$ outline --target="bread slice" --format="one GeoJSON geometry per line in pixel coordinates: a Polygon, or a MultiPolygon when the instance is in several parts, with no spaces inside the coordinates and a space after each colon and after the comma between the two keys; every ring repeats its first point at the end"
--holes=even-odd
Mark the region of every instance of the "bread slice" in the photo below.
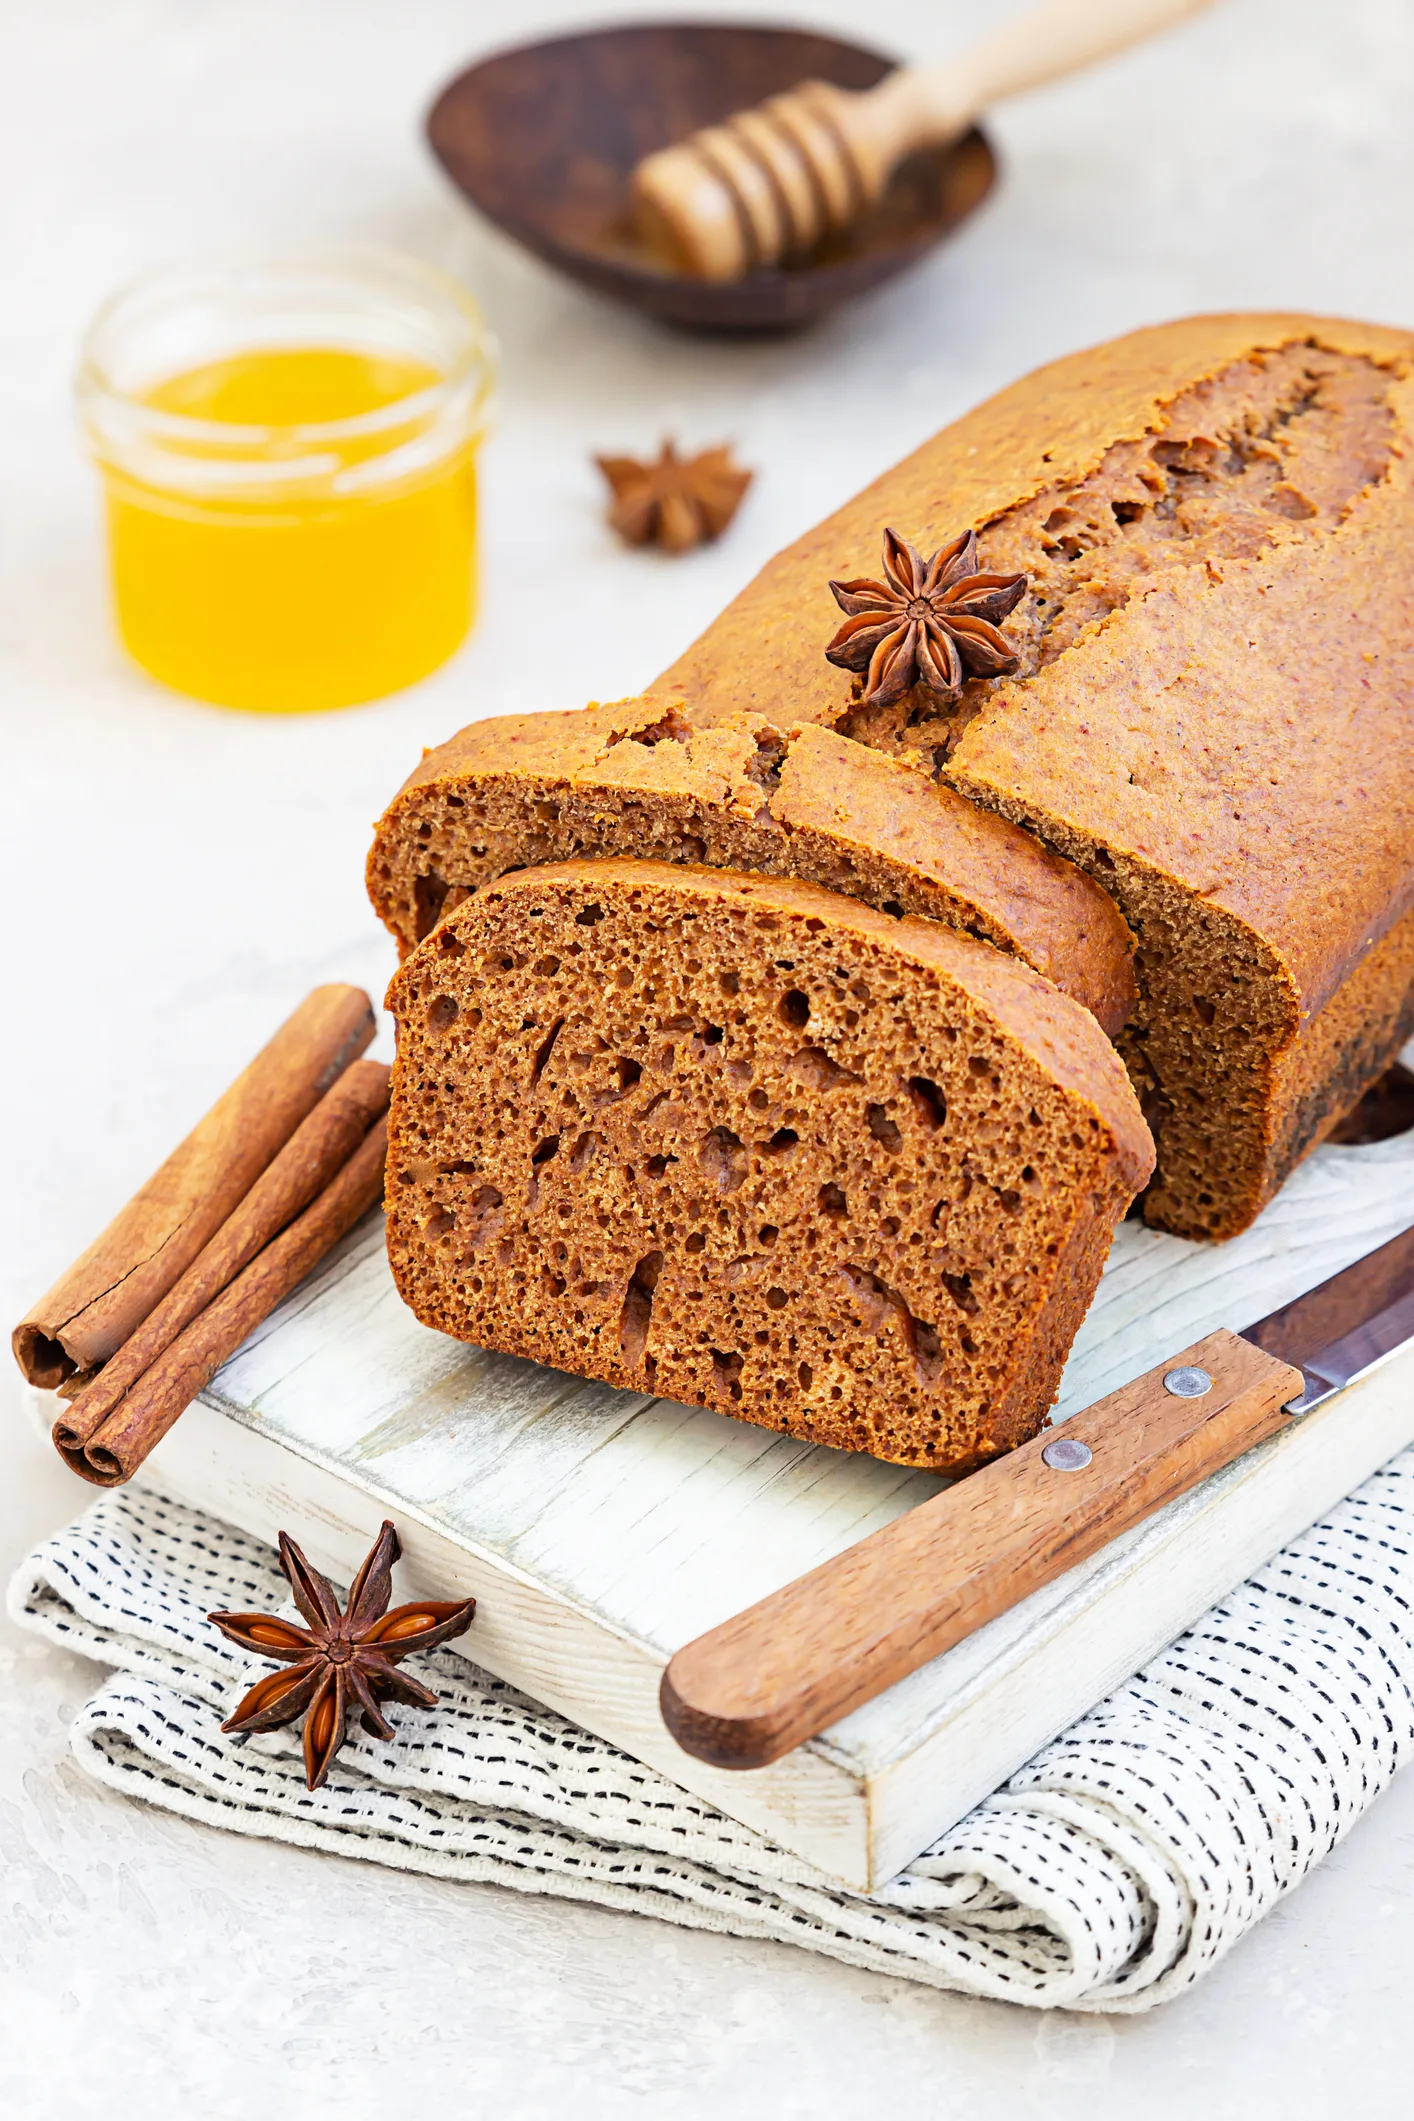
{"type": "Polygon", "coordinates": [[[649,697],[570,713],[499,718],[472,725],[425,758],[381,819],[366,871],[373,904],[405,952],[472,889],[512,869],[580,855],[631,855],[801,877],[884,909],[938,919],[1017,955],[1087,1007],[1113,1036],[1135,1003],[1131,937],[1111,898],[1099,885],[1015,826],[844,735],[816,727],[784,731],[757,713],[696,733],[672,700],[649,697]]]}
{"type": "Polygon", "coordinates": [[[1139,1002],[1120,1043],[1158,1140],[1158,1173],[1144,1205],[1150,1220],[1189,1237],[1226,1237],[1248,1224],[1294,1164],[1388,1064],[1414,1027],[1414,637],[1408,588],[1414,536],[1414,334],[1301,314],[1187,318],[1078,353],[1026,377],[939,434],[773,561],[659,680],[700,727],[770,702],[773,715],[838,730],[940,772],[959,793],[1026,827],[1109,889],[1138,939],[1139,1002]],[[951,706],[918,692],[876,710],[823,654],[839,619],[828,580],[876,574],[885,525],[928,552],[973,526],[985,568],[1028,573],[1032,593],[1005,625],[1021,656],[1015,677],[969,683],[951,706]]]}
{"type": "Polygon", "coordinates": [[[1120,1217],[1151,1169],[1153,1148],[1122,1066],[1091,1014],[1017,959],[929,920],[893,917],[807,882],[613,857],[523,870],[488,884],[454,910],[409,956],[388,992],[398,1024],[387,1190],[389,1255],[399,1290],[422,1321],[460,1339],[901,1463],[960,1471],[1015,1445],[1041,1426],[1120,1217]]]}

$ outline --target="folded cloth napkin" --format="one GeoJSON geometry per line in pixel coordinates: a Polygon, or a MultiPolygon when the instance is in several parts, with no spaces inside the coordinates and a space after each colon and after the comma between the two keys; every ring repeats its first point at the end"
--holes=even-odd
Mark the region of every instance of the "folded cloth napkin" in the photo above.
{"type": "Polygon", "coordinates": [[[231,1740],[218,1727],[255,1672],[204,1618],[210,1609],[293,1611],[272,1550],[225,1525],[142,1488],[109,1492],[20,1566],[9,1593],[17,1621],[114,1669],[71,1727],[79,1765],[107,1786],[209,1824],[428,1873],[583,1899],[704,1929],[793,1943],[880,1972],[1020,2004],[1102,2011],[1141,2011],[1188,1987],[1322,1857],[1383,1788],[1414,1745],[1414,1449],[1403,1454],[1042,1753],[878,1893],[854,1894],[446,1648],[414,1662],[442,1696],[437,1710],[402,1715],[395,1743],[355,1733],[319,1792],[307,1792],[295,1733],[231,1740]]]}

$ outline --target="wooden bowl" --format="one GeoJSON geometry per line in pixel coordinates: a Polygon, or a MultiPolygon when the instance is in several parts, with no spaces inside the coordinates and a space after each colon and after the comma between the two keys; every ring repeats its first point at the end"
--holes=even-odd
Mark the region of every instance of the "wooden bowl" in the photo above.
{"type": "Polygon", "coordinates": [[[426,120],[431,147],[455,183],[482,213],[535,254],[585,284],[672,323],[705,331],[756,332],[799,328],[915,263],[980,203],[995,182],[996,160],[984,135],[975,129],[949,149],[922,153],[901,164],[877,209],[801,264],[757,271],[734,283],[710,283],[667,270],[636,242],[629,207],[629,175],[643,155],[813,76],[853,90],[874,85],[895,63],[875,51],[825,35],[750,26],[673,23],[610,28],[531,44],[497,54],[459,76],[439,95],[426,120]]]}

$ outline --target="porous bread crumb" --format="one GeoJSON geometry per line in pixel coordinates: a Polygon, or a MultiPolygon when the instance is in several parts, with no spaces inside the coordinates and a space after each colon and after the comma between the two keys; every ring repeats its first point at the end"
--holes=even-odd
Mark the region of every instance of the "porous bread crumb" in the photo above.
{"type": "Polygon", "coordinates": [[[1159,1166],[1143,1207],[1151,1223],[1191,1238],[1225,1238],[1247,1227],[1291,1169],[1394,1057],[1412,1021],[1410,911],[1414,903],[1414,624],[1409,561],[1414,528],[1414,335],[1363,323],[1289,315],[1195,317],[1141,331],[1051,363],[955,422],[779,555],[656,683],[680,695],[698,726],[758,705],[848,732],[901,758],[1031,832],[1107,888],[1135,934],[1139,999],[1119,1042],[1156,1133],[1159,1166]],[[1027,571],[1034,595],[1006,622],[1022,664],[1017,677],[970,686],[951,710],[918,693],[882,713],[866,712],[822,652],[837,622],[827,581],[874,572],[886,523],[929,552],[970,524],[988,568],[1027,571]]]}
{"type": "Polygon", "coordinates": [[[784,731],[757,714],[694,732],[675,703],[649,697],[572,714],[504,718],[473,725],[424,760],[379,822],[366,877],[374,906],[406,951],[477,886],[509,870],[587,854],[647,857],[801,877],[888,911],[935,918],[1017,955],[1085,1005],[1111,1035],[1123,1024],[1134,1002],[1131,937],[1106,891],[1017,827],[848,738],[817,727],[784,731]]]}
{"type": "MultiPolygon", "coordinates": [[[[695,859],[799,873],[870,900],[954,923],[1043,969],[1114,1031],[1158,1138],[1159,1170],[1144,1202],[1148,1220],[1189,1237],[1223,1238],[1247,1226],[1292,1167],[1388,1064],[1414,1026],[1414,776],[1408,710],[1414,667],[1409,591],[1411,336],[1327,318],[1192,317],[1085,351],[1026,378],[939,435],[775,559],[662,678],[654,702],[499,724],[500,764],[537,762],[540,801],[558,803],[553,778],[582,782],[543,840],[500,821],[488,840],[452,819],[451,794],[406,792],[390,812],[427,829],[432,851],[404,845],[374,891],[406,943],[494,866],[601,849],[695,859]],[[837,622],[827,580],[874,571],[886,522],[931,549],[967,522],[978,526],[987,565],[1028,571],[1036,595],[1008,624],[1022,655],[1018,679],[968,688],[955,711],[916,695],[882,716],[865,716],[822,650],[837,622]],[[764,830],[727,796],[668,791],[686,753],[750,716],[844,746],[840,729],[947,781],[982,814],[1022,828],[1021,858],[996,844],[957,839],[948,862],[932,864],[775,815],[764,830]],[[1137,1009],[1115,1002],[1113,930],[1077,940],[1076,899],[1029,898],[1038,841],[1095,880],[1139,939],[1137,1009]],[[626,785],[600,802],[605,759],[626,785]],[[720,799],[732,821],[702,827],[720,799]]],[[[452,746],[426,763],[433,777],[450,770],[452,746]]]]}
{"type": "Polygon", "coordinates": [[[388,1170],[389,1255],[400,1291],[423,1322],[480,1345],[906,1464],[961,1471],[1010,1447],[1040,1427],[1119,1219],[1151,1167],[1151,1146],[1122,1068],[1091,1015],[1023,965],[934,923],[891,917],[806,883],[610,858],[523,871],[481,888],[411,953],[388,994],[399,1025],[388,1170]]]}

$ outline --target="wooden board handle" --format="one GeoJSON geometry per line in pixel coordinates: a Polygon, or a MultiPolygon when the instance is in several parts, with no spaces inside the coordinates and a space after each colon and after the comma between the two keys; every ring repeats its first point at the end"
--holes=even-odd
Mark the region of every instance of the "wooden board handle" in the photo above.
{"type": "Polygon", "coordinates": [[[684,1750],[719,1767],[766,1766],[908,1674],[1285,1425],[1283,1406],[1305,1388],[1301,1372],[1226,1331],[1218,1331],[1021,1448],[995,1461],[679,1650],[663,1675],[660,1698],[665,1724],[684,1750]],[[1181,1371],[1206,1373],[1212,1383],[1195,1396],[1183,1395],[1181,1371]]]}

